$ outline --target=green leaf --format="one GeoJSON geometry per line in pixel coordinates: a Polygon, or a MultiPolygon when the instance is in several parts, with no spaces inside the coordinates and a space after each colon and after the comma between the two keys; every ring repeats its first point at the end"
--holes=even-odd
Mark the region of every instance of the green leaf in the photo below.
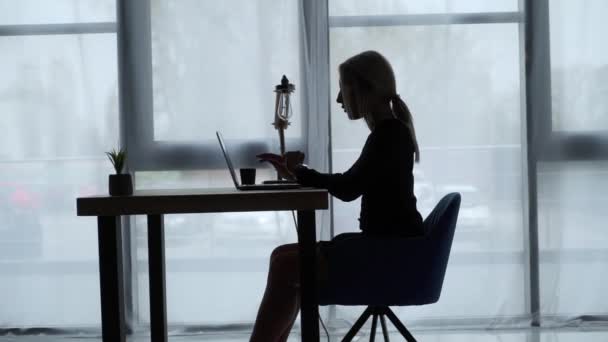
{"type": "Polygon", "coordinates": [[[126,161],[126,151],[122,149],[118,151],[115,150],[117,149],[111,149],[113,150],[109,152],[105,152],[106,155],[114,167],[116,174],[120,174],[122,172],[124,165],[126,161]]]}

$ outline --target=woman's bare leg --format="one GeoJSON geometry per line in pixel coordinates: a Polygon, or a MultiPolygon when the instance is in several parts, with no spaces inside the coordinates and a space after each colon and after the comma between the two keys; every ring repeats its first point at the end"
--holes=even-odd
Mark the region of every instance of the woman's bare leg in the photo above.
{"type": "Polygon", "coordinates": [[[297,297],[297,308],[294,313],[290,323],[288,327],[278,340],[278,342],[287,342],[289,336],[293,326],[297,318],[298,314],[300,310],[300,294],[298,290],[297,297]]]}
{"type": "Polygon", "coordinates": [[[270,260],[270,266],[266,288],[257,316],[250,342],[285,342],[299,309],[299,252],[297,244],[290,244],[281,246],[275,249],[272,254],[270,260]]]}

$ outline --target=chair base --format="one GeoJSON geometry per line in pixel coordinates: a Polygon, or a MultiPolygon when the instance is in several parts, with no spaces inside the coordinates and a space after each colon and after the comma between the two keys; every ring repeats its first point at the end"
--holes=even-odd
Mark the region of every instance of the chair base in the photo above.
{"type": "Polygon", "coordinates": [[[374,342],[375,340],[376,330],[378,318],[380,318],[384,341],[385,342],[390,342],[385,319],[385,315],[388,318],[401,334],[408,342],[417,342],[416,340],[388,306],[368,306],[363,313],[357,320],[342,340],[342,342],[350,342],[355,336],[371,315],[372,317],[372,324],[370,338],[370,342],[374,342]]]}

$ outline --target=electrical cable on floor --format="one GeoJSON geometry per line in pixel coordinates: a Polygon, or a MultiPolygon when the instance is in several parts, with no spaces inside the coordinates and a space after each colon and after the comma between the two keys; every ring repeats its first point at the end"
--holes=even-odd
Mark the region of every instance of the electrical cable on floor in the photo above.
{"type": "Polygon", "coordinates": [[[326,328],[320,315],[319,316],[319,320],[325,332],[327,337],[327,341],[330,342],[330,337],[327,329],[326,328]]]}
{"type": "Polygon", "coordinates": [[[295,214],[295,211],[291,210],[293,211],[291,211],[294,222],[295,228],[297,232],[298,230],[298,226],[295,214]]]}

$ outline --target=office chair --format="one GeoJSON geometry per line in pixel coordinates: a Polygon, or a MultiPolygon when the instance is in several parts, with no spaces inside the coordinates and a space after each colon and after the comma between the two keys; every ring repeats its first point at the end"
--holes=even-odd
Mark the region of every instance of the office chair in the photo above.
{"type": "Polygon", "coordinates": [[[440,296],[454,234],[461,198],[460,193],[450,193],[442,198],[424,222],[425,235],[418,237],[364,237],[360,235],[353,235],[343,238],[338,235],[328,252],[329,272],[326,286],[319,291],[319,305],[366,305],[366,309],[341,341],[351,341],[366,321],[372,316],[370,341],[374,342],[379,317],[385,342],[389,341],[385,318],[386,316],[408,342],[416,342],[416,340],[388,306],[424,305],[437,302],[440,296]]]}

